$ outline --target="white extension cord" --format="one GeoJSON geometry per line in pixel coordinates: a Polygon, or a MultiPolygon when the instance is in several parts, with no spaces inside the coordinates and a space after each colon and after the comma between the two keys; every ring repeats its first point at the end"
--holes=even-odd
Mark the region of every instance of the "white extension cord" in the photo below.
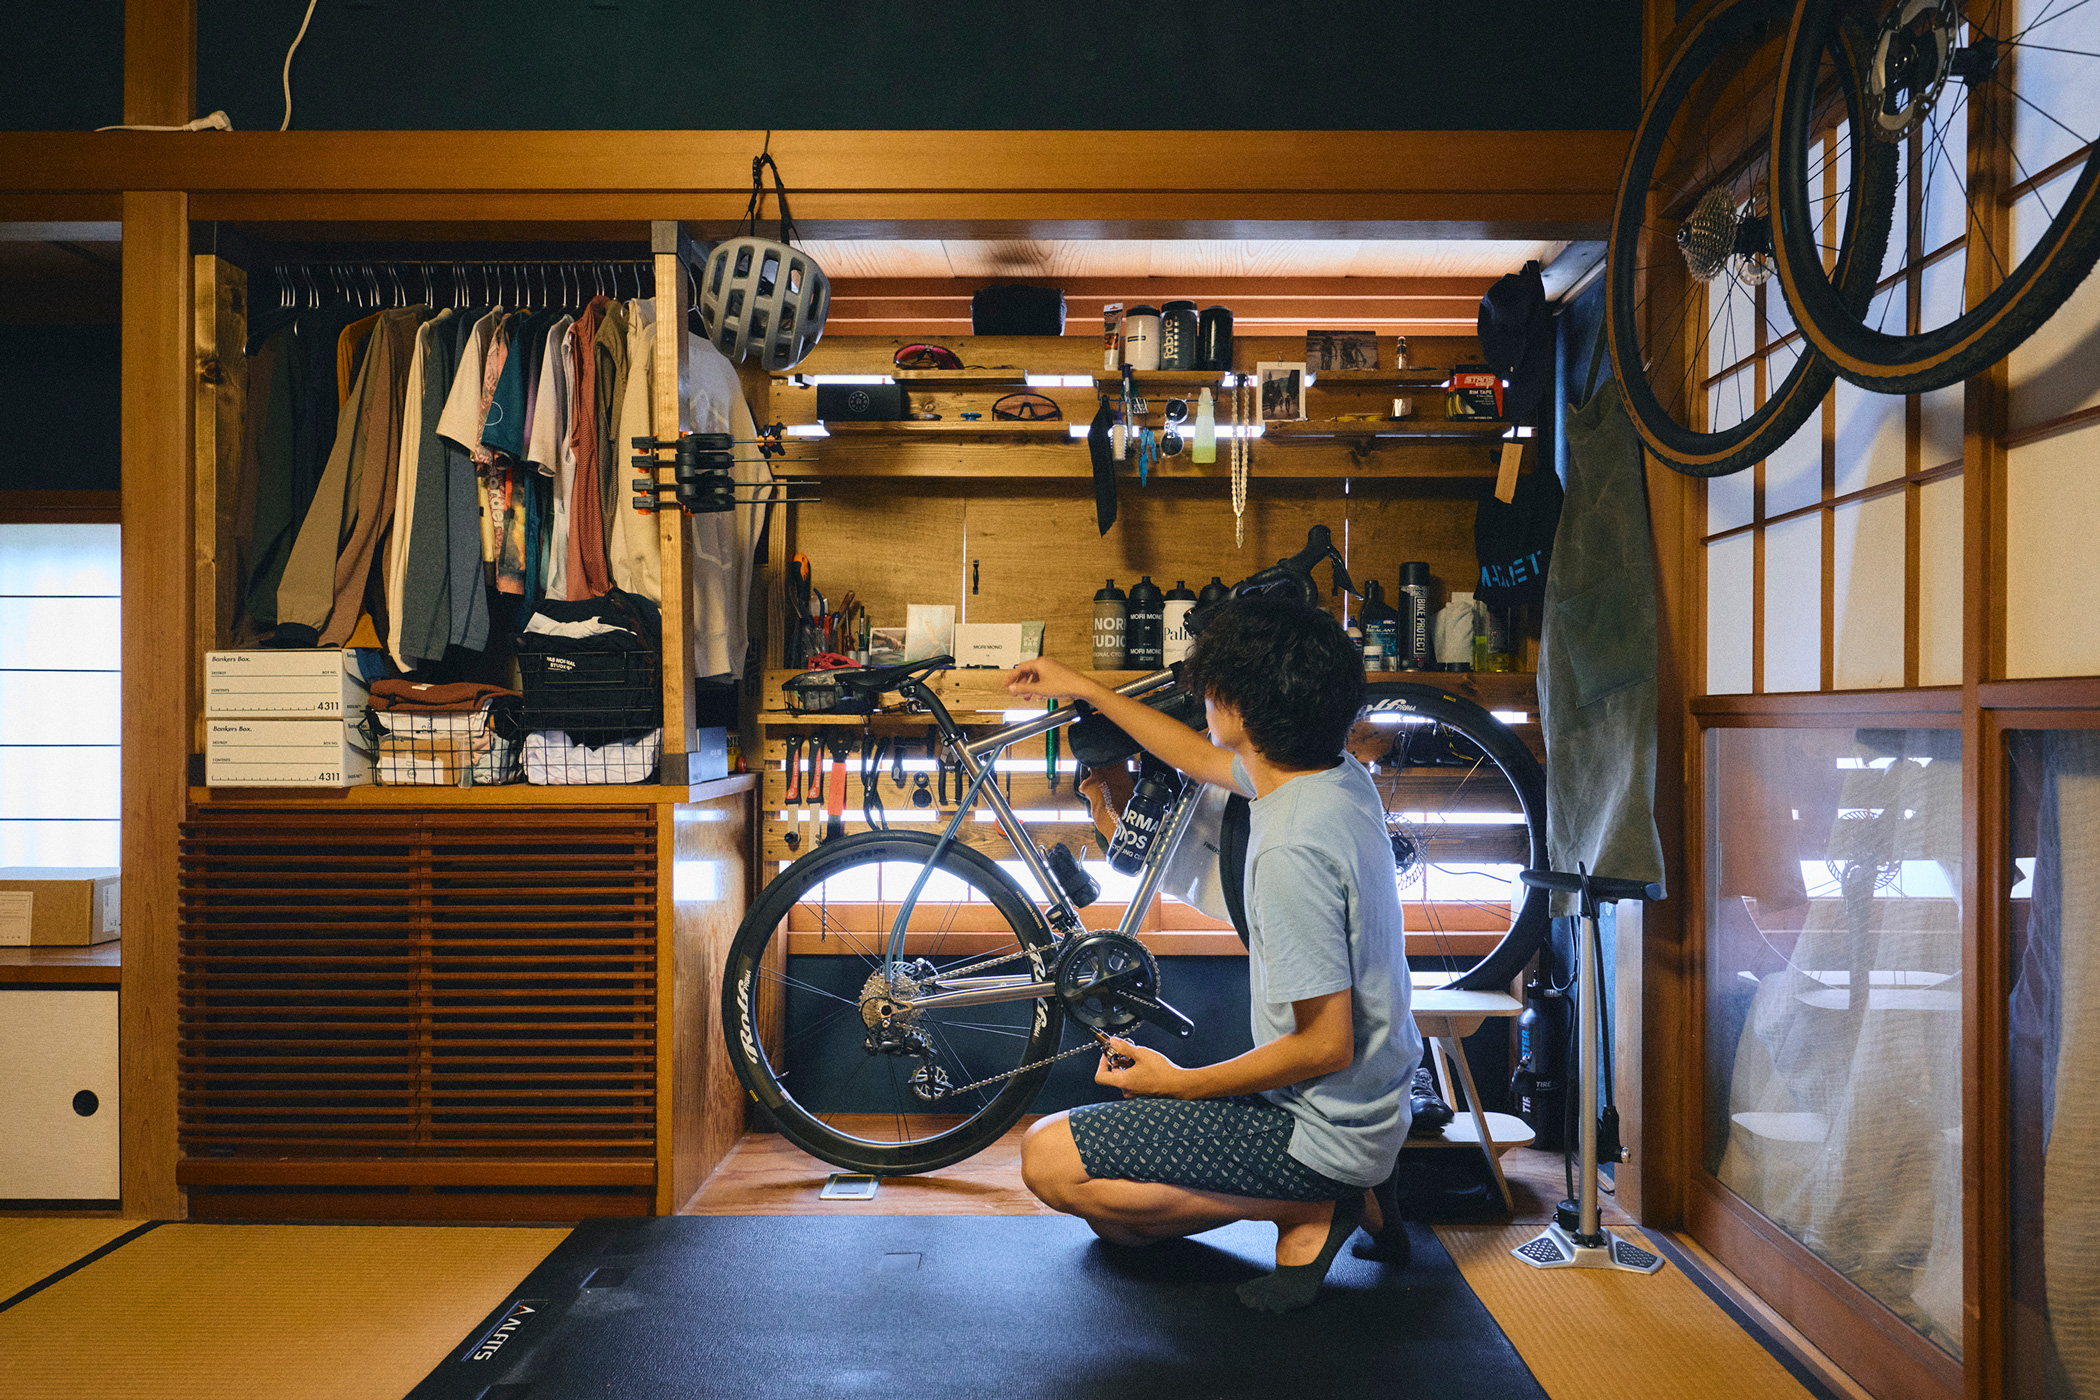
{"type": "Polygon", "coordinates": [[[179,126],[139,125],[115,125],[96,128],[97,132],[117,130],[165,132],[215,130],[234,130],[231,121],[222,109],[179,126]]]}

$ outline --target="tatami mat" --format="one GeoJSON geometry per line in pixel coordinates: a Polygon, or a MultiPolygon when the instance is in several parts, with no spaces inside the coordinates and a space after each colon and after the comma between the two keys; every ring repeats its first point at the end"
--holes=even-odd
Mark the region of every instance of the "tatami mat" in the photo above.
{"type": "Polygon", "coordinates": [[[1539,1227],[1438,1227],[1436,1232],[1474,1289],[1553,1400],[1810,1400],[1811,1394],[1673,1264],[1652,1276],[1590,1270],[1538,1270],[1514,1258],[1509,1251],[1537,1234],[1539,1227]]]}
{"type": "Polygon", "coordinates": [[[0,1302],[11,1297],[138,1226],[143,1222],[106,1218],[60,1218],[0,1217],[0,1302]]]}
{"type": "Polygon", "coordinates": [[[564,1228],[525,1228],[171,1224],[154,1230],[0,1314],[0,1395],[37,1400],[217,1400],[266,1395],[273,1400],[399,1400],[568,1234],[564,1228]]]}

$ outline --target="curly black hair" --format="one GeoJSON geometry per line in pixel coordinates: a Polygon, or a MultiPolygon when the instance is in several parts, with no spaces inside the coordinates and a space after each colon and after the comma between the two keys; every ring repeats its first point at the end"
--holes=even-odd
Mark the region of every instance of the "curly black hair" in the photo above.
{"type": "Polygon", "coordinates": [[[1287,770],[1316,771],[1333,765],[1364,703],[1365,685],[1361,654],[1332,615],[1293,599],[1257,595],[1230,600],[1206,620],[1182,666],[1182,684],[1190,693],[1235,707],[1255,747],[1267,760],[1287,770]]]}

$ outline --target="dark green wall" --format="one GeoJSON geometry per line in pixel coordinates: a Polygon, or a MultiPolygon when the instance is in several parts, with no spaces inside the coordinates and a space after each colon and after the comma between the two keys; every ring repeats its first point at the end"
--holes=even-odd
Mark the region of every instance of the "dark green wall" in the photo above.
{"type": "MultiPolygon", "coordinates": [[[[1012,5],[684,3],[680,0],[321,0],[294,67],[295,118],[302,129],[1469,129],[1631,128],[1638,113],[1638,5],[1632,0],[1507,0],[1492,6],[1321,0],[1282,5],[1241,1],[1012,5]]],[[[0,129],[74,129],[121,121],[121,0],[73,0],[63,5],[16,5],[0,55],[0,129]]],[[[281,117],[280,65],[305,7],[297,0],[199,0],[199,113],[224,107],[239,129],[275,129],[281,117]]]]}
{"type": "Polygon", "coordinates": [[[120,428],[119,333],[116,326],[0,324],[0,412],[9,427],[0,436],[0,490],[117,490],[120,428]]]}

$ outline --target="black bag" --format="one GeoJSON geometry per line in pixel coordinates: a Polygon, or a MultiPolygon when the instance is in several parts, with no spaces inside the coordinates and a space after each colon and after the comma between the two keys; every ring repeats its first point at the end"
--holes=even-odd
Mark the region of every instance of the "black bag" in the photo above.
{"type": "Polygon", "coordinates": [[[805,671],[781,683],[787,710],[800,714],[867,715],[874,713],[876,695],[856,685],[841,684],[839,677],[855,675],[859,672],[841,669],[805,671]]]}
{"type": "Polygon", "coordinates": [[[1563,490],[1552,466],[1543,464],[1519,475],[1512,502],[1505,504],[1490,494],[1480,502],[1476,516],[1475,541],[1480,570],[1474,592],[1478,602],[1499,606],[1521,604],[1537,609],[1543,602],[1545,579],[1562,506],[1563,490]]]}

